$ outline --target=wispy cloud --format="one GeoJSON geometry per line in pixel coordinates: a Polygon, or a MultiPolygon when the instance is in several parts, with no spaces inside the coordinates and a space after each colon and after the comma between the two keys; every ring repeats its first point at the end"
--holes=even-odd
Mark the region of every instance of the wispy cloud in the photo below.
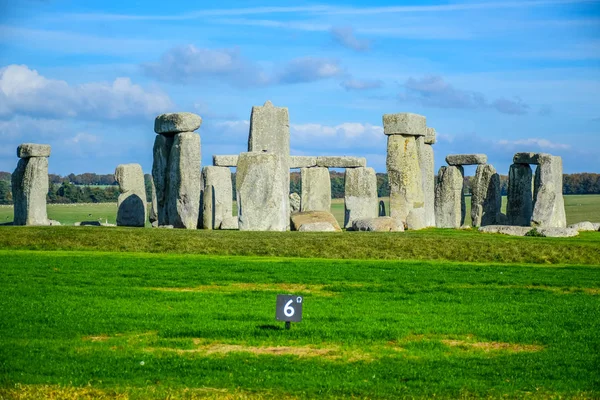
{"type": "Polygon", "coordinates": [[[282,83],[298,83],[311,82],[338,76],[343,72],[337,60],[314,57],[303,57],[292,60],[283,66],[282,70],[275,76],[275,82],[282,83]]]}
{"type": "Polygon", "coordinates": [[[417,102],[428,107],[432,107],[450,109],[480,109],[491,108],[501,113],[507,114],[520,115],[527,114],[530,106],[517,97],[513,99],[499,98],[490,102],[486,99],[485,95],[479,92],[457,88],[452,85],[439,76],[428,76],[420,79],[410,78],[402,85],[404,91],[398,94],[399,101],[410,101],[417,102]]]}
{"type": "Polygon", "coordinates": [[[364,39],[360,39],[355,36],[354,30],[350,27],[335,27],[330,30],[331,35],[335,42],[347,48],[357,51],[361,52],[366,51],[370,49],[371,41],[364,39]]]}
{"type": "Polygon", "coordinates": [[[502,140],[498,141],[498,144],[509,147],[527,147],[535,149],[546,150],[563,150],[570,149],[571,145],[554,142],[546,139],[536,138],[529,138],[527,139],[523,139],[511,141],[507,140],[502,140]]]}
{"type": "Polygon", "coordinates": [[[340,84],[343,88],[349,91],[359,91],[375,89],[383,87],[383,82],[379,80],[362,80],[351,78],[353,79],[348,79],[344,81],[340,84]]]}

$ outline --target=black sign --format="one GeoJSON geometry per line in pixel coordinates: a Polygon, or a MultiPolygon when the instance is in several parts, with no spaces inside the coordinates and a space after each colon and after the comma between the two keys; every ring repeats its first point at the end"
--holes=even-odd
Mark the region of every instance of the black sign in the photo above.
{"type": "Polygon", "coordinates": [[[276,319],[279,321],[300,322],[302,319],[302,307],[303,299],[301,296],[287,295],[277,295],[276,314],[276,319]]]}

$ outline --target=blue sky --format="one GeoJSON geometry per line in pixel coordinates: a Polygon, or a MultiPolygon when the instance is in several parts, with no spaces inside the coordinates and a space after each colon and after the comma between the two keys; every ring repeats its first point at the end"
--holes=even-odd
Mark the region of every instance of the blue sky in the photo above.
{"type": "Polygon", "coordinates": [[[201,129],[203,165],[211,165],[212,154],[234,154],[246,150],[250,108],[270,100],[277,106],[289,107],[292,155],[361,155],[379,172],[385,172],[386,139],[381,124],[382,113],[411,112],[422,114],[438,133],[438,143],[434,146],[437,170],[448,153],[486,153],[500,173],[506,174],[515,151],[542,151],[563,156],[565,172],[600,172],[600,1],[536,0],[436,2],[347,1],[341,2],[222,1],[218,2],[176,1],[17,0],[0,3],[0,170],[13,171],[17,163],[16,148],[22,142],[51,143],[50,172],[61,174],[91,172],[111,174],[119,163],[140,163],[146,173],[152,169],[153,118],[162,112],[191,111],[204,117],[201,129]]]}

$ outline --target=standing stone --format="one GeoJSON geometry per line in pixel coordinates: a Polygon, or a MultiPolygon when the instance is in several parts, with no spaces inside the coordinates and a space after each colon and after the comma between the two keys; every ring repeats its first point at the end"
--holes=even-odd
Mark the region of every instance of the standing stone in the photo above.
{"type": "Polygon", "coordinates": [[[231,172],[228,167],[222,167],[208,166],[203,168],[202,172],[204,185],[202,212],[204,229],[219,229],[223,221],[232,215],[233,204],[232,197],[232,185],[231,172]]]}
{"type": "Polygon", "coordinates": [[[380,200],[379,203],[379,209],[378,216],[380,217],[384,217],[386,216],[386,212],[385,203],[383,200],[380,200]]]}
{"type": "MultiPolygon", "coordinates": [[[[264,106],[254,106],[251,113],[248,146],[248,152],[271,152],[278,155],[276,169],[278,176],[278,184],[280,180],[282,185],[274,184],[273,187],[277,187],[280,192],[273,194],[281,198],[278,202],[282,204],[284,213],[286,216],[286,229],[289,229],[289,197],[290,175],[289,169],[290,165],[290,142],[289,119],[288,109],[281,107],[274,107],[270,101],[266,101],[264,106]]],[[[242,225],[240,222],[240,230],[242,225]]]]}
{"type": "Polygon", "coordinates": [[[144,227],[146,220],[146,193],[144,180],[144,176],[141,165],[137,164],[120,164],[116,169],[114,174],[116,182],[118,182],[121,193],[118,198],[117,209],[117,216],[116,221],[118,226],[144,227]]]}
{"type": "Polygon", "coordinates": [[[518,226],[530,226],[532,214],[532,170],[528,164],[512,164],[509,171],[507,214],[508,224],[518,226]]]}
{"type": "Polygon", "coordinates": [[[424,212],[422,224],[426,227],[435,227],[435,177],[434,154],[433,147],[429,144],[427,144],[427,136],[423,137],[417,137],[416,142],[418,148],[419,162],[421,173],[422,186],[424,203],[424,212]]]}
{"type": "Polygon", "coordinates": [[[168,195],[167,204],[168,224],[176,228],[196,229],[198,224],[201,190],[201,149],[200,136],[192,132],[183,132],[175,135],[169,158],[168,177],[168,184],[167,191],[168,195]]]}
{"type": "Polygon", "coordinates": [[[172,136],[166,136],[160,134],[156,136],[153,149],[153,158],[152,175],[156,194],[158,226],[169,225],[169,222],[167,210],[169,180],[169,174],[168,170],[169,166],[169,159],[174,139],[172,136]]]}
{"type": "MultiPolygon", "coordinates": [[[[37,156],[29,158],[21,158],[18,163],[16,168],[12,175],[12,189],[14,205],[14,225],[49,225],[50,222],[47,217],[46,202],[46,198],[48,191],[48,158],[45,156],[37,156]]],[[[23,152],[22,154],[18,149],[18,153],[24,155],[30,155],[23,152]]]]}
{"type": "Polygon", "coordinates": [[[502,200],[500,178],[493,166],[488,164],[478,165],[472,186],[471,209],[472,226],[476,227],[499,224],[498,216],[501,212],[502,200]]]}
{"type": "Polygon", "coordinates": [[[290,194],[290,213],[299,212],[301,211],[301,198],[299,194],[295,192],[290,194]]]}
{"type": "Polygon", "coordinates": [[[442,166],[438,173],[435,191],[435,210],[436,226],[439,228],[460,228],[464,222],[466,210],[465,204],[463,183],[464,179],[464,169],[460,166],[442,166]]]}
{"type": "Polygon", "coordinates": [[[236,181],[239,230],[244,231],[286,231],[289,225],[290,214],[289,209],[289,194],[284,200],[281,193],[289,190],[289,170],[286,179],[278,168],[282,165],[279,154],[268,152],[250,152],[241,153],[238,160],[236,181]]]}
{"type": "Polygon", "coordinates": [[[345,198],[344,207],[345,211],[344,226],[347,229],[352,228],[353,221],[357,219],[368,218],[376,218],[378,215],[378,208],[377,185],[376,174],[373,168],[362,167],[358,168],[347,168],[345,172],[345,198]]]}
{"type": "Polygon", "coordinates": [[[531,222],[532,220],[533,225],[543,227],[566,228],[566,218],[563,194],[563,173],[562,158],[558,156],[549,156],[544,158],[540,158],[540,163],[536,169],[534,185],[534,204],[531,222]]]}
{"type": "Polygon", "coordinates": [[[331,207],[331,185],[330,176],[328,168],[320,167],[316,167],[312,168],[301,168],[301,175],[302,186],[301,199],[301,211],[330,211],[331,207]]]}
{"type": "Polygon", "coordinates": [[[424,200],[421,169],[420,168],[418,151],[415,136],[401,135],[388,135],[387,158],[386,163],[390,189],[390,216],[397,219],[404,224],[409,213],[413,208],[424,208],[424,200]]]}
{"type": "Polygon", "coordinates": [[[154,181],[152,178],[151,183],[151,194],[152,198],[151,207],[149,215],[149,220],[150,224],[154,227],[158,226],[158,209],[156,191],[154,181]]]}

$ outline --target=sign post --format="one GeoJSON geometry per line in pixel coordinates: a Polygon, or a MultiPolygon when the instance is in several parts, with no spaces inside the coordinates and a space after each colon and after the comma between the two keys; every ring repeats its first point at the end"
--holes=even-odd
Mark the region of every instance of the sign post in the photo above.
{"type": "Polygon", "coordinates": [[[290,329],[291,325],[291,322],[300,322],[302,319],[302,308],[303,300],[302,296],[290,295],[277,295],[276,312],[276,320],[281,321],[285,321],[285,329],[290,329]]]}

